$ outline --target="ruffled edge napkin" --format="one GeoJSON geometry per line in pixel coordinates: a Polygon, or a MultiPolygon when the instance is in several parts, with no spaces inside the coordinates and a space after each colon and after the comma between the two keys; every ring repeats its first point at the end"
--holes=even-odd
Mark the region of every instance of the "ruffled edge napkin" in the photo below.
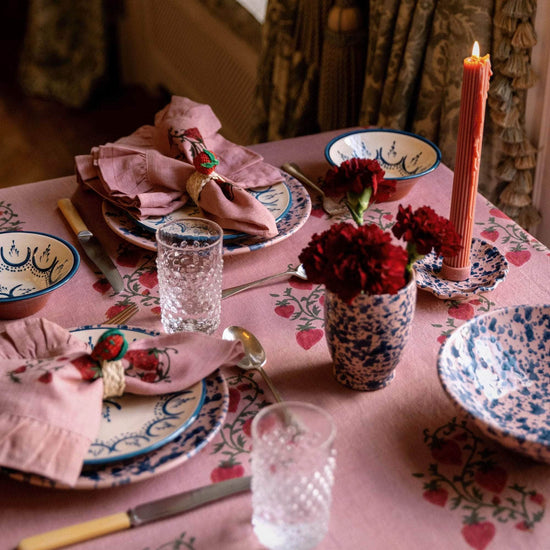
{"type": "MultiPolygon", "coordinates": [[[[37,318],[10,323],[0,337],[0,466],[37,474],[73,487],[79,477],[84,459],[99,430],[105,379],[96,377],[100,371],[98,359],[85,343],[65,329],[45,319],[37,318]]],[[[137,340],[128,344],[128,349],[118,349],[124,356],[119,360],[125,382],[125,392],[146,395],[155,395],[180,391],[195,384],[219,368],[235,365],[242,356],[242,344],[199,333],[177,333],[137,340]]],[[[114,348],[122,341],[111,334],[104,342],[114,348]]]]}
{"type": "Polygon", "coordinates": [[[216,193],[200,194],[193,198],[207,217],[211,217],[225,228],[267,238],[277,235],[278,231],[273,215],[254,197],[243,190],[272,185],[283,180],[278,169],[264,162],[262,156],[245,147],[232,143],[219,134],[221,124],[210,107],[182,97],[174,96],[169,104],[155,115],[155,126],[143,126],[130,135],[114,142],[92,148],[91,154],[75,156],[75,167],[78,181],[88,186],[104,198],[139,218],[169,214],[184,205],[190,198],[185,184],[195,172],[193,160],[199,153],[207,149],[215,154],[219,162],[216,172],[227,185],[216,193]],[[239,203],[234,201],[235,194],[244,194],[239,203]]]}

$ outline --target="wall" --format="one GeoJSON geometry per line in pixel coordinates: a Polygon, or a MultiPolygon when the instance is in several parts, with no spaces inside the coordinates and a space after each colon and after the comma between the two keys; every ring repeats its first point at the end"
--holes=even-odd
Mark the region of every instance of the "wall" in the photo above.
{"type": "Polygon", "coordinates": [[[541,242],[550,247],[550,130],[550,58],[547,54],[550,50],[550,2],[546,0],[538,0],[535,25],[538,41],[532,52],[532,64],[539,78],[537,85],[528,91],[527,101],[526,124],[527,134],[532,143],[539,147],[535,177],[533,195],[533,204],[543,216],[543,220],[532,232],[541,242]]]}
{"type": "Polygon", "coordinates": [[[200,103],[209,104],[222,123],[221,133],[230,140],[242,144],[251,144],[253,119],[254,97],[259,50],[246,41],[220,19],[214,16],[201,0],[164,0],[157,2],[146,0],[129,0],[125,5],[125,13],[120,26],[120,47],[123,78],[125,82],[142,84],[154,92],[160,87],[172,94],[188,97],[200,103]]]}

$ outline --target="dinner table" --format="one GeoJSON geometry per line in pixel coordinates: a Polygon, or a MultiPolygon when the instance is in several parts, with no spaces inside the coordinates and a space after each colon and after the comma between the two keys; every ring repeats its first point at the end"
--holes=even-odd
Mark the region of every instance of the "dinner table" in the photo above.
{"type": "MultiPolygon", "coordinates": [[[[265,348],[267,360],[265,368],[284,400],[311,402],[332,414],[336,424],[336,466],[329,530],[318,549],[487,550],[545,549],[550,547],[550,521],[545,514],[546,499],[550,498],[550,466],[507,448],[483,434],[470,414],[457,406],[445,392],[438,374],[438,353],[448,337],[470,319],[509,306],[550,304],[550,250],[479,193],[475,206],[474,237],[497,249],[507,265],[505,276],[489,289],[449,299],[419,287],[410,338],[390,384],[376,391],[356,391],[336,382],[324,330],[324,286],[285,276],[223,299],[220,324],[214,335],[221,336],[225,326],[238,325],[250,330],[265,348]]],[[[148,501],[250,474],[251,421],[261,408],[275,401],[259,372],[223,367],[213,397],[220,402],[215,424],[202,435],[184,442],[185,432],[158,449],[127,461],[84,470],[75,487],[64,487],[32,475],[4,469],[0,475],[0,549],[14,548],[26,537],[124,511],[148,501]]],[[[75,245],[82,259],[75,277],[51,294],[44,308],[34,314],[72,330],[100,325],[111,315],[130,304],[137,304],[139,312],[126,323],[131,329],[162,332],[155,250],[139,241],[147,238],[124,228],[101,197],[78,183],[74,175],[0,189],[0,231],[36,231],[55,235],[75,245]],[[83,251],[56,203],[63,197],[71,197],[90,230],[96,235],[122,275],[124,288],[117,294],[83,251]]],[[[199,549],[249,550],[262,548],[253,531],[251,493],[246,491],[180,514],[76,544],[74,548],[134,550],[199,549]]],[[[313,236],[338,221],[351,220],[345,213],[335,219],[324,212],[320,195],[292,180],[292,222],[272,241],[252,240],[247,247],[225,248],[222,287],[229,287],[286,270],[299,264],[298,256],[313,236]]],[[[376,203],[369,208],[364,219],[388,230],[395,221],[399,205],[428,206],[448,218],[454,172],[441,162],[436,169],[418,179],[409,194],[398,201],[376,203]]],[[[331,167],[323,154],[330,140],[350,128],[249,146],[275,167],[293,161],[315,182],[331,167]]],[[[14,321],[1,320],[0,330],[14,321]]]]}

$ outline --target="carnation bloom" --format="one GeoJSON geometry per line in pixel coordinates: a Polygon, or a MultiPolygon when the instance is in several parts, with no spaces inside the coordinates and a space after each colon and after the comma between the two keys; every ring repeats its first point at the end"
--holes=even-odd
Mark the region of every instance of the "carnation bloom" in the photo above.
{"type": "Polygon", "coordinates": [[[335,293],[343,300],[350,304],[359,293],[372,295],[385,294],[394,294],[404,287],[410,279],[414,262],[424,255],[434,251],[439,255],[454,256],[461,250],[460,239],[453,226],[447,219],[439,216],[430,208],[426,206],[419,208],[413,213],[411,207],[403,208],[400,204],[397,220],[392,230],[396,238],[403,238],[407,243],[406,249],[392,243],[392,235],[384,231],[374,224],[362,225],[354,225],[346,222],[336,223],[323,233],[313,235],[308,245],[302,251],[299,256],[310,281],[319,284],[324,284],[327,289],[335,293]]]}
{"type": "Polygon", "coordinates": [[[402,238],[408,243],[409,255],[415,255],[416,259],[433,251],[439,256],[453,257],[461,251],[460,237],[449,220],[440,216],[431,208],[427,206],[420,207],[413,213],[410,205],[406,208],[400,205],[392,231],[397,238],[402,238]]]}
{"type": "Polygon", "coordinates": [[[304,266],[309,280],[325,285],[327,289],[337,294],[344,300],[349,303],[360,293],[373,294],[394,294],[406,284],[407,253],[404,249],[391,243],[391,235],[383,231],[374,224],[355,226],[345,221],[334,225],[322,234],[315,234],[308,245],[301,253],[299,257],[304,266]]]}
{"type": "Polygon", "coordinates": [[[351,158],[328,170],[324,179],[323,190],[328,197],[337,197],[346,196],[346,203],[354,219],[359,226],[363,223],[363,216],[371,202],[387,200],[395,190],[395,182],[384,179],[385,173],[376,159],[351,158]]]}

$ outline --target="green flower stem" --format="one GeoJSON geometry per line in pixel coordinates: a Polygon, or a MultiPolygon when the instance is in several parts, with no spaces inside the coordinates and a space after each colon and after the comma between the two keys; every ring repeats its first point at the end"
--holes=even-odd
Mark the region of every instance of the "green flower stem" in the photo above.
{"type": "Polygon", "coordinates": [[[351,191],[348,192],[346,198],[345,203],[349,210],[356,224],[359,226],[363,225],[363,217],[365,212],[369,206],[372,193],[372,187],[367,187],[360,195],[351,191]]]}

